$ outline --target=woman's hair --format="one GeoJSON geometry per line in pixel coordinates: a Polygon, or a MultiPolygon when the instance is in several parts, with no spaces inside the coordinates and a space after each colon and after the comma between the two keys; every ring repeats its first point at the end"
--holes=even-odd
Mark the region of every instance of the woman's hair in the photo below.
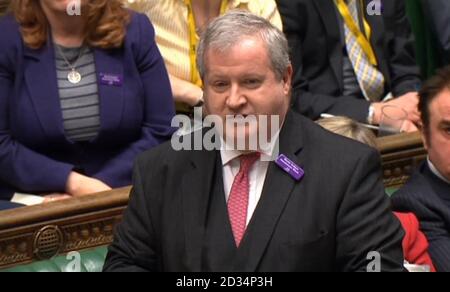
{"type": "MultiPolygon", "coordinates": [[[[121,0],[90,0],[86,2],[86,15],[87,22],[85,34],[85,43],[90,46],[105,49],[121,47],[124,41],[126,33],[126,27],[130,20],[130,14],[128,10],[124,8],[121,0]]],[[[49,24],[41,6],[39,0],[12,0],[11,9],[16,19],[20,26],[21,33],[24,41],[27,46],[34,49],[39,49],[48,41],[49,29],[49,24]]]]}
{"type": "Polygon", "coordinates": [[[322,119],[317,121],[318,124],[324,128],[332,132],[355,140],[375,148],[377,147],[376,138],[374,134],[370,129],[359,123],[349,118],[345,117],[341,117],[337,116],[339,117],[334,117],[322,119]]]}

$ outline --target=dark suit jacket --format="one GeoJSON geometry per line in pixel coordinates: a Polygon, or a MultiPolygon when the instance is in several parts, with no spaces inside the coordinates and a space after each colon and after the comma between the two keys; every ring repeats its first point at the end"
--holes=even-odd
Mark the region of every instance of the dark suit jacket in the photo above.
{"type": "Polygon", "coordinates": [[[437,271],[444,272],[450,272],[450,186],[434,175],[428,167],[426,163],[423,163],[419,170],[414,173],[411,178],[405,186],[392,196],[392,200],[394,209],[403,212],[412,212],[418,217],[420,224],[420,228],[425,234],[429,242],[429,253],[437,271]]]}
{"type": "MultiPolygon", "coordinates": [[[[235,252],[239,255],[230,270],[245,271],[366,271],[368,253],[375,250],[381,254],[381,269],[385,271],[401,271],[403,262],[401,243],[403,235],[399,222],[394,218],[380,178],[381,174],[379,156],[376,151],[356,142],[327,132],[298,114],[289,113],[280,135],[280,153],[284,154],[305,170],[305,177],[298,183],[274,163],[270,164],[260,200],[240,246],[235,252]]],[[[205,252],[204,244],[206,220],[211,197],[213,174],[217,166],[221,164],[219,151],[174,151],[168,143],[141,156],[136,163],[131,199],[123,221],[116,231],[114,241],[109,250],[104,271],[202,271],[205,252]]],[[[219,253],[224,252],[218,247],[211,252],[219,253]]]]}
{"type": "MultiPolygon", "coordinates": [[[[362,96],[343,96],[343,47],[341,39],[340,23],[333,0],[277,0],[279,10],[282,16],[284,31],[288,39],[291,49],[293,66],[295,71],[293,88],[294,108],[312,119],[316,119],[323,113],[348,116],[362,122],[367,122],[369,103],[362,96]]],[[[371,43],[379,63],[379,69],[386,78],[386,92],[392,92],[394,96],[399,96],[405,93],[417,90],[420,83],[419,71],[415,64],[413,41],[409,23],[405,14],[404,0],[388,0],[383,2],[383,16],[365,16],[372,29],[371,43]]],[[[364,0],[364,6],[372,0],[364,0]]]]}
{"type": "Polygon", "coordinates": [[[441,60],[444,65],[450,64],[450,24],[449,26],[450,18],[450,2],[446,0],[421,0],[423,9],[426,19],[432,27],[435,38],[439,45],[441,60]]]}
{"type": "Polygon", "coordinates": [[[122,86],[108,86],[100,83],[101,78],[97,77],[100,102],[100,113],[101,127],[98,137],[89,143],[72,143],[65,136],[58,92],[53,45],[50,41],[42,49],[34,50],[25,46],[19,33],[18,25],[12,16],[5,16],[0,22],[0,198],[9,199],[13,191],[32,192],[64,191],[67,177],[70,171],[75,168],[89,176],[98,178],[112,187],[131,185],[132,167],[136,155],[166,140],[172,132],[170,125],[174,112],[170,85],[164,63],[154,40],[154,30],[147,17],[141,14],[133,13],[123,48],[111,50],[94,49],[95,62],[97,75],[102,73],[119,74],[125,77],[122,86]]]}

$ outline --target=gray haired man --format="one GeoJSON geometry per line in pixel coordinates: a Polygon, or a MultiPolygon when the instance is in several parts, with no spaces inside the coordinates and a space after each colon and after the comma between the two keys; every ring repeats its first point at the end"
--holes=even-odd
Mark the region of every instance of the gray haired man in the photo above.
{"type": "MultiPolygon", "coordinates": [[[[401,243],[403,233],[398,222],[393,216],[380,179],[380,164],[377,152],[363,145],[327,132],[307,119],[290,111],[290,96],[292,69],[288,56],[287,41],[281,32],[263,19],[243,11],[234,11],[214,20],[203,34],[198,53],[198,63],[204,85],[206,113],[224,118],[232,116],[278,116],[281,131],[270,137],[279,143],[279,153],[272,162],[261,158],[273,156],[273,149],[262,149],[173,150],[169,143],[143,154],[136,163],[133,189],[129,205],[109,251],[105,267],[105,271],[265,271],[401,271],[403,262],[401,243]]],[[[258,123],[254,129],[243,124],[243,131],[248,137],[267,131],[266,124],[258,123]]],[[[227,127],[222,139],[227,143],[234,138],[227,127]]]]}

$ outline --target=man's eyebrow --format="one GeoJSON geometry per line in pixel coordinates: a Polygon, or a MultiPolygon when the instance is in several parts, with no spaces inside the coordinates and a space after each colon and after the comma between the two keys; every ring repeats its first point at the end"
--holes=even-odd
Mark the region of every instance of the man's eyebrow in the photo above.
{"type": "Polygon", "coordinates": [[[226,75],[223,74],[211,73],[209,77],[211,78],[218,79],[223,79],[227,78],[226,75]]]}

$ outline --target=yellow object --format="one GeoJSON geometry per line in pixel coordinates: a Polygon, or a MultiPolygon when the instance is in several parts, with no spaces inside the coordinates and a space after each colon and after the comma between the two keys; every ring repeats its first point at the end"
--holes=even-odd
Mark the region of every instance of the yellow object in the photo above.
{"type": "MultiPolygon", "coordinates": [[[[156,41],[165,62],[168,72],[173,76],[183,80],[192,82],[192,72],[196,65],[191,60],[191,45],[188,20],[188,8],[184,0],[141,0],[138,6],[140,12],[146,13],[156,30],[156,41]]],[[[282,30],[281,18],[276,5],[275,0],[228,0],[228,5],[224,10],[242,9],[251,12],[268,20],[274,25],[282,30]]]]}
{"type": "MultiPolygon", "coordinates": [[[[351,62],[360,88],[364,96],[368,101],[375,102],[380,101],[385,90],[385,79],[383,75],[369,59],[368,55],[359,41],[352,29],[345,23],[344,27],[345,35],[345,43],[349,58],[351,62]]],[[[358,7],[357,2],[359,0],[348,0],[347,4],[344,3],[348,9],[349,14],[356,27],[359,27],[358,7]]]]}
{"type": "Polygon", "coordinates": [[[378,65],[376,57],[373,49],[370,43],[371,30],[370,26],[367,22],[363,16],[364,22],[364,28],[367,34],[367,36],[364,35],[359,28],[352,17],[349,9],[347,5],[344,0],[335,0],[336,5],[346,24],[351,31],[354,35],[357,41],[363,50],[371,64],[374,66],[378,65]]]}
{"type": "MultiPolygon", "coordinates": [[[[196,85],[200,87],[202,86],[202,81],[199,74],[196,64],[196,51],[198,46],[199,38],[196,27],[195,19],[192,6],[192,0],[185,0],[185,3],[188,8],[188,23],[189,31],[190,49],[189,56],[190,54],[191,76],[191,82],[196,85]]],[[[220,10],[220,15],[225,13],[228,6],[228,0],[222,0],[220,10]]]]}

